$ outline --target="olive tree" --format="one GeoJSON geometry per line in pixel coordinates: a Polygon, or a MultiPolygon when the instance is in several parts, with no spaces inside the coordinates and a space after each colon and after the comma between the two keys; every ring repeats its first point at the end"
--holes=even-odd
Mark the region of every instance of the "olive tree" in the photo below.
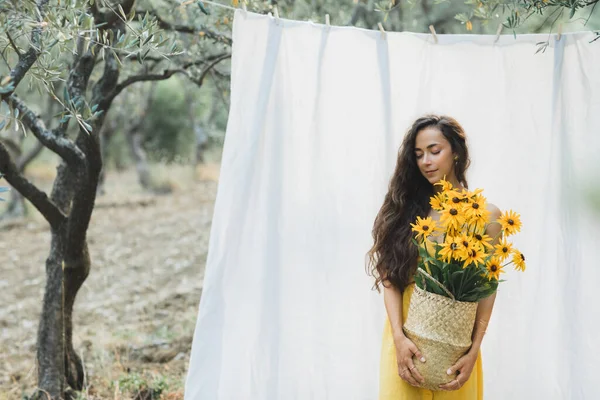
{"type": "Polygon", "coordinates": [[[7,182],[38,210],[50,226],[51,242],[45,267],[46,281],[37,339],[37,358],[38,386],[34,398],[63,398],[69,389],[81,390],[84,383],[84,367],[72,344],[73,330],[72,313],[77,293],[89,274],[91,266],[86,237],[95,202],[100,173],[103,167],[100,134],[114,100],[125,89],[138,82],[163,80],[180,73],[197,85],[201,85],[206,75],[219,63],[230,58],[230,37],[194,24],[173,23],[168,20],[173,3],[127,0],[0,0],[0,100],[7,106],[8,113],[3,116],[3,129],[18,129],[32,133],[42,146],[55,153],[60,160],[50,194],[46,193],[27,179],[4,141],[0,140],[0,170],[7,182]],[[40,101],[49,97],[61,109],[53,119],[42,118],[37,111],[40,101]],[[184,49],[180,49],[181,34],[212,42],[209,47],[199,43],[184,49]],[[31,97],[31,91],[39,94],[31,97]]]}

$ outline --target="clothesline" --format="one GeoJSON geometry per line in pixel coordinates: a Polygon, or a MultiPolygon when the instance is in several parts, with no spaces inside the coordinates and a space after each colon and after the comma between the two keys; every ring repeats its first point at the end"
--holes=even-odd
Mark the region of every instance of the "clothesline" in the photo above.
{"type": "Polygon", "coordinates": [[[227,9],[229,9],[234,11],[238,8],[236,8],[222,4],[214,2],[207,0],[199,0],[203,3],[211,4],[217,6],[217,7],[221,7],[227,9]]]}
{"type": "MultiPolygon", "coordinates": [[[[208,0],[199,0],[203,3],[209,4],[226,9],[236,11],[238,8],[226,5],[208,0]]],[[[563,24],[559,23],[557,34],[557,40],[560,40],[561,36],[562,36],[563,24]]],[[[435,43],[437,43],[437,35],[433,25],[430,25],[429,28],[432,34],[435,43]]],[[[503,27],[500,23],[496,32],[496,38],[495,42],[497,42],[500,36],[503,27]]],[[[378,27],[382,34],[382,36],[385,36],[385,31],[381,23],[378,23],[378,27]]],[[[279,19],[278,11],[276,5],[274,8],[275,18],[279,19]]],[[[242,5],[244,10],[246,10],[245,1],[241,0],[242,5]]],[[[327,13],[326,17],[327,25],[330,25],[329,20],[329,16],[327,13]]],[[[181,4],[183,5],[188,4],[194,2],[189,0],[181,4]]]]}

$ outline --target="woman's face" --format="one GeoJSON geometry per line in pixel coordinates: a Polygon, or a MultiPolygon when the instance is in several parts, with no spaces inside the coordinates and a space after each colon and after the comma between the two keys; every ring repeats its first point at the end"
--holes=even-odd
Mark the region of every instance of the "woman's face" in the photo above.
{"type": "Polygon", "coordinates": [[[453,184],[456,180],[454,173],[454,155],[450,144],[439,129],[435,127],[428,127],[418,131],[415,142],[415,154],[418,168],[424,177],[432,184],[436,183],[446,176],[446,180],[451,181],[453,184]]]}

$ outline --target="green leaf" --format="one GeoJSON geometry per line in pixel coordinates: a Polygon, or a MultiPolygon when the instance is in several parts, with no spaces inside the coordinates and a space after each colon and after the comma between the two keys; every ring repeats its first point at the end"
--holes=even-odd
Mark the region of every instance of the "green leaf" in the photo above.
{"type": "Polygon", "coordinates": [[[92,126],[85,122],[86,121],[81,121],[81,123],[85,128],[88,132],[89,133],[93,132],[92,131],[92,126]]]}
{"type": "Polygon", "coordinates": [[[197,4],[202,12],[207,15],[210,15],[210,13],[205,7],[202,1],[198,1],[197,4]]]}

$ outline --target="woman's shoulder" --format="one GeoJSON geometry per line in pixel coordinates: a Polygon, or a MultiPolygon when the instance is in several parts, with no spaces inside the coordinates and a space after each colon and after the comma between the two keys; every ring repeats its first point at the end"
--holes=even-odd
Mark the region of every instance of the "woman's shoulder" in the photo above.
{"type": "MultiPolygon", "coordinates": [[[[494,204],[489,202],[487,204],[487,209],[490,213],[489,219],[491,222],[496,221],[500,218],[501,214],[501,210],[494,204]]],[[[490,236],[496,238],[494,243],[497,243],[498,239],[498,235],[501,228],[499,224],[495,223],[491,223],[487,225],[485,232],[490,236]]]]}
{"type": "Polygon", "coordinates": [[[487,202],[487,210],[490,211],[490,217],[493,221],[494,220],[500,217],[501,213],[501,210],[494,204],[490,202],[487,202]]]}

